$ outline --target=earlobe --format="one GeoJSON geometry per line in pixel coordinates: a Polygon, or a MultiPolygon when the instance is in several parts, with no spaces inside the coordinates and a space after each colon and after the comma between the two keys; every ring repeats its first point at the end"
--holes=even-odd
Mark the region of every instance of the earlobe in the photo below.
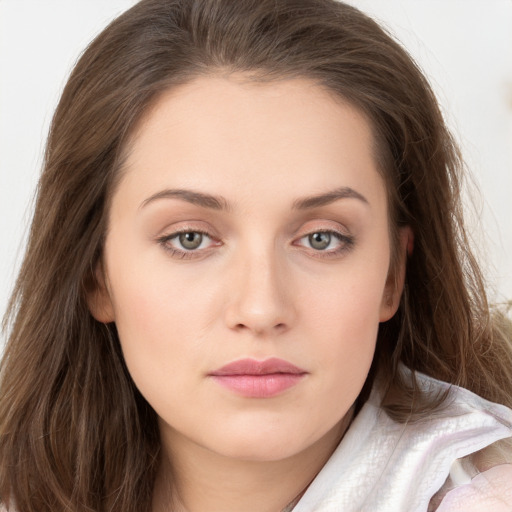
{"type": "Polygon", "coordinates": [[[115,321],[114,311],[110,295],[107,284],[107,279],[101,262],[99,262],[96,267],[94,272],[86,286],[86,292],[88,308],[94,318],[101,323],[109,323],[115,321]]]}
{"type": "Polygon", "coordinates": [[[384,322],[392,318],[398,309],[405,282],[406,268],[407,259],[412,253],[414,245],[414,234],[410,226],[405,226],[400,228],[399,233],[399,246],[397,254],[398,260],[394,266],[389,272],[382,300],[380,314],[380,322],[384,322]]]}

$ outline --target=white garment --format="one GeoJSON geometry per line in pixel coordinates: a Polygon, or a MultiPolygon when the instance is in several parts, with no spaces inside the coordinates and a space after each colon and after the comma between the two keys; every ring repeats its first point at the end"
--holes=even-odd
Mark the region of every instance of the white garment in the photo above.
{"type": "MultiPolygon", "coordinates": [[[[396,423],[379,406],[381,399],[378,388],[374,389],[369,399],[355,419],[338,447],[294,508],[292,512],[427,512],[431,497],[443,486],[453,467],[457,467],[457,460],[484,448],[501,439],[512,437],[512,411],[504,406],[492,403],[465,389],[449,385],[418,373],[418,381],[422,387],[435,392],[450,389],[446,404],[428,420],[409,424],[396,423]]],[[[512,503],[507,504],[501,510],[512,510],[512,503]]],[[[481,512],[489,512],[491,508],[480,508],[481,512]]],[[[446,507],[441,510],[458,510],[446,507]]]]}

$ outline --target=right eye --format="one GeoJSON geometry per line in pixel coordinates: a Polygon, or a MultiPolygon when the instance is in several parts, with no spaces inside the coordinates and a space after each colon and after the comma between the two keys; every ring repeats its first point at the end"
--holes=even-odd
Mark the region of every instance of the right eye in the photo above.
{"type": "Polygon", "coordinates": [[[175,236],[172,240],[180,244],[181,248],[188,250],[193,250],[200,249],[206,239],[208,239],[208,236],[202,233],[198,232],[185,232],[175,236]]]}
{"type": "Polygon", "coordinates": [[[159,238],[158,241],[163,247],[173,255],[178,256],[183,258],[190,257],[216,244],[216,241],[211,238],[206,232],[194,230],[182,230],[159,238]]]}

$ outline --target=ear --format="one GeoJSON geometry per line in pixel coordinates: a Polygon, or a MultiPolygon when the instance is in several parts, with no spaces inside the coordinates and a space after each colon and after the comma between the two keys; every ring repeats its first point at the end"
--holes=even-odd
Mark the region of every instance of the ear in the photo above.
{"type": "Polygon", "coordinates": [[[406,264],[407,259],[412,253],[414,242],[414,235],[410,226],[399,227],[399,235],[397,257],[398,260],[394,266],[394,268],[390,268],[387,279],[382,300],[380,312],[380,322],[384,322],[392,318],[398,309],[405,282],[406,264]]]}
{"type": "Polygon", "coordinates": [[[86,286],[86,294],[88,307],[93,317],[98,321],[102,323],[109,323],[115,320],[114,310],[107,284],[107,278],[102,263],[99,261],[86,286]]]}

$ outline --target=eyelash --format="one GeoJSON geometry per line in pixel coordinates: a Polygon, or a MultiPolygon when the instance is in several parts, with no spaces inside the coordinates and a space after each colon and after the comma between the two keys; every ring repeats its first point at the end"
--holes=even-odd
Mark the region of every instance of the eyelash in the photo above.
{"type": "MultiPolygon", "coordinates": [[[[351,250],[355,243],[355,236],[343,234],[335,230],[323,229],[318,229],[310,232],[296,239],[293,243],[294,247],[298,245],[297,241],[303,240],[318,234],[327,234],[338,240],[340,246],[335,249],[323,250],[302,246],[309,250],[314,257],[321,258],[333,258],[351,250]]],[[[163,248],[166,252],[170,253],[171,257],[182,259],[189,259],[196,258],[204,254],[210,247],[199,249],[178,249],[169,244],[171,240],[177,239],[181,234],[198,234],[215,242],[216,239],[206,231],[198,229],[193,229],[185,228],[158,238],[157,241],[163,248]]],[[[217,241],[215,245],[222,245],[221,241],[217,241]]]]}

